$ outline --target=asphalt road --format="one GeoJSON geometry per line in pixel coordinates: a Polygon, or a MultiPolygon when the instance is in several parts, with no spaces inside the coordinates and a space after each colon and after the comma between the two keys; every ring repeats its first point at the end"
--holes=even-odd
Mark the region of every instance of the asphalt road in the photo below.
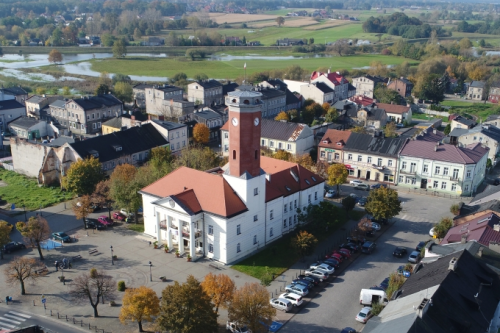
{"type": "Polygon", "coordinates": [[[61,319],[62,320],[47,318],[24,311],[16,311],[16,305],[11,305],[5,306],[4,302],[0,308],[0,328],[7,330],[12,330],[38,325],[48,329],[55,333],[73,333],[80,330],[80,328],[67,323],[61,319]]]}
{"type": "MultiPolygon", "coordinates": [[[[380,283],[400,266],[407,263],[407,257],[397,258],[392,256],[393,249],[397,246],[405,246],[410,253],[420,240],[430,240],[429,229],[444,216],[450,216],[449,206],[458,200],[445,199],[428,196],[410,195],[401,190],[400,198],[403,202],[403,210],[400,215],[390,221],[394,223],[378,237],[376,251],[369,255],[362,255],[348,267],[319,294],[298,313],[280,330],[284,333],[319,332],[339,333],[346,326],[352,327],[360,331],[364,325],[355,321],[354,318],[361,308],[359,301],[360,290],[380,283]]],[[[366,197],[367,192],[353,190],[351,186],[347,185],[341,190],[347,193],[355,192],[366,197]]]]}

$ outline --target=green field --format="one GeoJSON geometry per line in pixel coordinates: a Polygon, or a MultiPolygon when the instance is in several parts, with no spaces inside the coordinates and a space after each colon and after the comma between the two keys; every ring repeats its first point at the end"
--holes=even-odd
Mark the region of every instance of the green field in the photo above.
{"type": "Polygon", "coordinates": [[[170,77],[177,73],[182,72],[186,73],[188,77],[192,77],[197,74],[202,73],[206,74],[208,77],[216,79],[233,79],[244,75],[244,64],[247,63],[247,75],[257,72],[267,71],[277,69],[283,69],[292,65],[298,65],[308,71],[312,71],[322,67],[330,67],[334,70],[360,68],[368,66],[374,61],[380,61],[385,64],[392,65],[396,65],[408,60],[401,57],[377,55],[355,55],[340,57],[301,58],[286,60],[269,60],[255,59],[223,61],[200,60],[192,61],[184,57],[174,58],[159,58],[139,57],[120,59],[114,59],[92,60],[92,69],[99,72],[118,73],[130,75],[159,76],[170,77]]]}

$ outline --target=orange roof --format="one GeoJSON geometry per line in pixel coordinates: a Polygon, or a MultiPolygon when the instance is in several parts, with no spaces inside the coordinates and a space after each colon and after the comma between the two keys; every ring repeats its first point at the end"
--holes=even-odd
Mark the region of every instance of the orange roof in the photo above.
{"type": "Polygon", "coordinates": [[[219,175],[208,173],[185,167],[181,167],[155,182],[142,189],[141,192],[161,198],[172,196],[177,199],[194,212],[199,211],[198,206],[204,211],[209,212],[226,217],[230,217],[247,210],[246,206],[223,177],[219,175]]]}
{"type": "Polygon", "coordinates": [[[326,133],[325,134],[321,140],[318,146],[318,147],[335,149],[342,150],[349,137],[351,133],[351,131],[343,131],[332,129],[327,129],[326,133]],[[341,143],[341,145],[337,145],[337,143],[341,143]]]}
{"type": "Polygon", "coordinates": [[[386,111],[386,113],[393,113],[402,114],[409,111],[410,107],[402,105],[391,104],[383,103],[376,103],[377,107],[386,111]]]}

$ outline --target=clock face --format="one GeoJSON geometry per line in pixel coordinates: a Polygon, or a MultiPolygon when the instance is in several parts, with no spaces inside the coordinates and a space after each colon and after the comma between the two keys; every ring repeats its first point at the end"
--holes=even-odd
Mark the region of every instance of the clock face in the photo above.
{"type": "Polygon", "coordinates": [[[258,126],[260,121],[259,118],[255,118],[254,121],[254,125],[257,126],[258,126]]]}
{"type": "Polygon", "coordinates": [[[232,118],[232,122],[233,126],[238,126],[238,119],[236,118],[232,118]]]}

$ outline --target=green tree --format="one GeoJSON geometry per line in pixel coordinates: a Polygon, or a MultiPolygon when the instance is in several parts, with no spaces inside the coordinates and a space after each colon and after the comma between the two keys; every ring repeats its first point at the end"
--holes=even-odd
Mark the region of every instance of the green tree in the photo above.
{"type": "Polygon", "coordinates": [[[349,214],[349,212],[353,210],[356,204],[356,200],[354,197],[350,196],[346,196],[346,197],[342,199],[342,205],[345,210],[346,210],[347,214],[349,214]]]}
{"type": "Polygon", "coordinates": [[[41,249],[41,242],[47,240],[50,236],[51,232],[50,228],[46,219],[38,215],[35,217],[30,217],[27,222],[16,222],[16,228],[21,234],[24,238],[25,242],[30,244],[32,247],[36,247],[39,254],[40,260],[44,260],[44,258],[41,249]]]}
{"type": "Polygon", "coordinates": [[[328,177],[328,182],[327,180],[328,185],[337,187],[337,193],[339,193],[340,189],[340,185],[346,182],[347,180],[348,175],[348,171],[345,165],[340,163],[338,164],[333,164],[329,166],[327,171],[328,177]]]}
{"type": "Polygon", "coordinates": [[[105,84],[99,84],[95,91],[95,95],[103,95],[108,93],[109,91],[109,87],[105,84]]]}
{"type": "Polygon", "coordinates": [[[451,131],[451,125],[449,122],[444,129],[443,131],[445,135],[448,135],[451,131]]]}
{"type": "Polygon", "coordinates": [[[434,227],[434,233],[436,237],[436,238],[441,239],[445,237],[448,231],[453,225],[453,219],[449,218],[450,217],[446,217],[441,219],[439,223],[437,223],[434,227]]]}
{"type": "Polygon", "coordinates": [[[123,303],[119,317],[120,321],[124,324],[129,321],[137,322],[139,328],[139,332],[144,332],[142,325],[143,321],[153,322],[155,317],[160,313],[160,301],[155,291],[150,288],[141,285],[140,287],[127,289],[123,298],[123,303]]]}
{"type": "Polygon", "coordinates": [[[195,279],[192,275],[189,275],[186,282],[181,285],[176,281],[171,285],[167,286],[162,292],[162,296],[159,316],[157,318],[156,323],[161,330],[172,331],[179,333],[201,332],[214,333],[218,331],[217,318],[217,314],[213,309],[213,305],[209,297],[204,291],[199,281],[195,279]]]}
{"type": "Polygon", "coordinates": [[[389,219],[395,216],[400,213],[402,209],[401,202],[398,197],[398,192],[395,190],[383,187],[370,191],[365,208],[365,210],[371,214],[377,219],[389,219]]]}
{"type": "Polygon", "coordinates": [[[117,82],[114,87],[114,92],[116,97],[120,100],[124,102],[132,102],[133,98],[133,91],[132,87],[129,83],[123,82],[117,82]]]}
{"type": "Polygon", "coordinates": [[[79,160],[71,165],[66,174],[61,181],[64,188],[71,192],[82,195],[86,194],[90,194],[94,192],[96,186],[104,177],[101,164],[98,159],[93,157],[79,160]]]}
{"type": "Polygon", "coordinates": [[[281,16],[278,16],[275,20],[279,27],[280,27],[285,24],[285,18],[281,16]]]}
{"type": "Polygon", "coordinates": [[[292,239],[292,241],[291,245],[297,252],[300,256],[310,255],[313,251],[318,242],[317,238],[313,235],[303,230],[298,233],[296,237],[292,239]]]}
{"type": "Polygon", "coordinates": [[[126,56],[127,52],[126,45],[123,39],[119,39],[115,41],[112,48],[113,56],[116,58],[123,58],[126,56]]]}

